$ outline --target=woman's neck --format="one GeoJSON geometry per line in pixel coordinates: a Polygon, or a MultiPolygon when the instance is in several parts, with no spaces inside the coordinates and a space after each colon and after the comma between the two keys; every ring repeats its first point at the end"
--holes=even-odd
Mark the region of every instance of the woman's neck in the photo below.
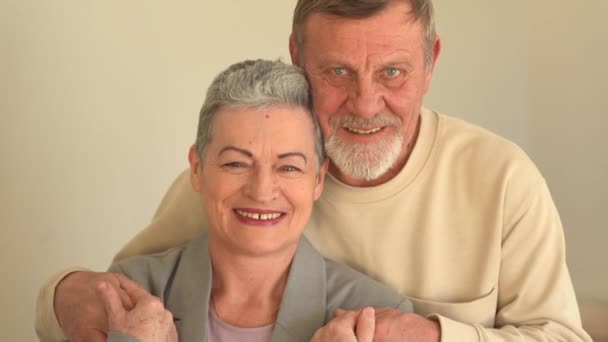
{"type": "Polygon", "coordinates": [[[210,244],[210,253],[213,266],[212,288],[210,304],[220,319],[230,324],[241,327],[256,327],[270,324],[275,321],[287,281],[290,264],[297,246],[266,256],[253,256],[243,254],[221,247],[221,243],[210,244]]]}

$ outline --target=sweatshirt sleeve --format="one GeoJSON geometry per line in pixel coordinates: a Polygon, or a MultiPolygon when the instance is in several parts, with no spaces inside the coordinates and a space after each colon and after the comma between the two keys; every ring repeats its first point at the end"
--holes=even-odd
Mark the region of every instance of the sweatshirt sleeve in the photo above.
{"type": "Polygon", "coordinates": [[[58,285],[63,278],[72,273],[78,271],[88,271],[87,269],[81,268],[71,268],[59,272],[50,277],[43,285],[39,291],[36,304],[35,329],[39,339],[42,342],[68,341],[62,330],[56,317],[54,310],[54,294],[56,286],[58,285]]]}
{"type": "MultiPolygon", "coordinates": [[[[441,342],[475,341],[591,341],[589,335],[583,330],[575,294],[566,263],[564,234],[560,219],[545,181],[542,178],[535,188],[524,190],[531,195],[519,203],[510,203],[505,200],[505,205],[513,208],[505,208],[505,212],[514,214],[505,216],[501,255],[500,276],[498,282],[498,304],[494,328],[486,328],[478,324],[466,324],[438,315],[430,315],[440,322],[442,333],[441,342]]],[[[522,197],[512,196],[516,199],[522,197]]]]}

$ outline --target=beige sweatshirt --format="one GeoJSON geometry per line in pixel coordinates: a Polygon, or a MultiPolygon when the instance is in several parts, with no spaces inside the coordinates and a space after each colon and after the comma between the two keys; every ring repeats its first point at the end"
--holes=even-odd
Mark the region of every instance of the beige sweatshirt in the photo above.
{"type": "MultiPolygon", "coordinates": [[[[316,205],[306,235],[323,254],[360,270],[401,292],[413,300],[417,313],[440,320],[443,342],[481,341],[592,341],[582,328],[575,296],[565,259],[565,243],[561,222],[544,179],[523,151],[513,144],[487,131],[454,118],[423,109],[419,137],[405,168],[392,180],[377,187],[361,188],[347,186],[331,176],[327,177],[325,191],[316,205]]],[[[174,183],[163,200],[152,223],[124,247],[114,258],[160,251],[187,241],[206,228],[198,195],[191,190],[187,170],[174,183]]],[[[53,292],[58,281],[72,269],[52,277],[41,290],[38,301],[36,330],[43,341],[55,341],[64,338],[53,313],[53,292]]]]}

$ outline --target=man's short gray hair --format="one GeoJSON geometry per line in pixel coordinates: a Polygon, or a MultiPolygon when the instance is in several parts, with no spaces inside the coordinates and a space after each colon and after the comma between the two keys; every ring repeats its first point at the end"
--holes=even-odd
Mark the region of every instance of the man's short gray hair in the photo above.
{"type": "Polygon", "coordinates": [[[423,33],[425,61],[427,69],[432,66],[434,55],[433,47],[436,39],[436,33],[434,17],[434,8],[431,0],[298,0],[293,16],[292,33],[299,51],[302,51],[305,39],[304,30],[306,18],[311,14],[316,13],[321,13],[330,14],[346,18],[367,18],[376,15],[384,9],[391,3],[398,1],[405,1],[409,2],[412,8],[412,14],[415,21],[420,21],[423,28],[423,33]]]}
{"type": "MultiPolygon", "coordinates": [[[[305,110],[310,116],[313,128],[315,151],[318,159],[317,168],[321,165],[325,158],[322,134],[312,108],[312,101],[309,89],[309,85],[302,70],[296,66],[286,64],[280,61],[271,61],[258,59],[240,62],[232,65],[218,75],[208,88],[205,101],[200,112],[196,143],[197,151],[201,160],[204,160],[207,144],[211,141],[213,134],[213,122],[215,114],[221,110],[228,107],[243,109],[248,108],[260,108],[276,106],[286,106],[299,107],[305,110]]],[[[239,129],[238,122],[234,129],[239,129]]]]}

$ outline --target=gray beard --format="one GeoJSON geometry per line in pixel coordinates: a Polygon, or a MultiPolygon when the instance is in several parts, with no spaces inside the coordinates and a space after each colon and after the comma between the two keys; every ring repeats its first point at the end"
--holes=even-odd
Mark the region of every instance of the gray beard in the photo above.
{"type": "Polygon", "coordinates": [[[350,143],[344,141],[336,135],[336,129],[334,129],[331,135],[325,144],[326,153],[336,167],[342,172],[356,179],[362,179],[367,181],[379,178],[387,172],[397,161],[402,151],[403,145],[403,137],[400,130],[383,140],[373,143],[350,143]]]}

